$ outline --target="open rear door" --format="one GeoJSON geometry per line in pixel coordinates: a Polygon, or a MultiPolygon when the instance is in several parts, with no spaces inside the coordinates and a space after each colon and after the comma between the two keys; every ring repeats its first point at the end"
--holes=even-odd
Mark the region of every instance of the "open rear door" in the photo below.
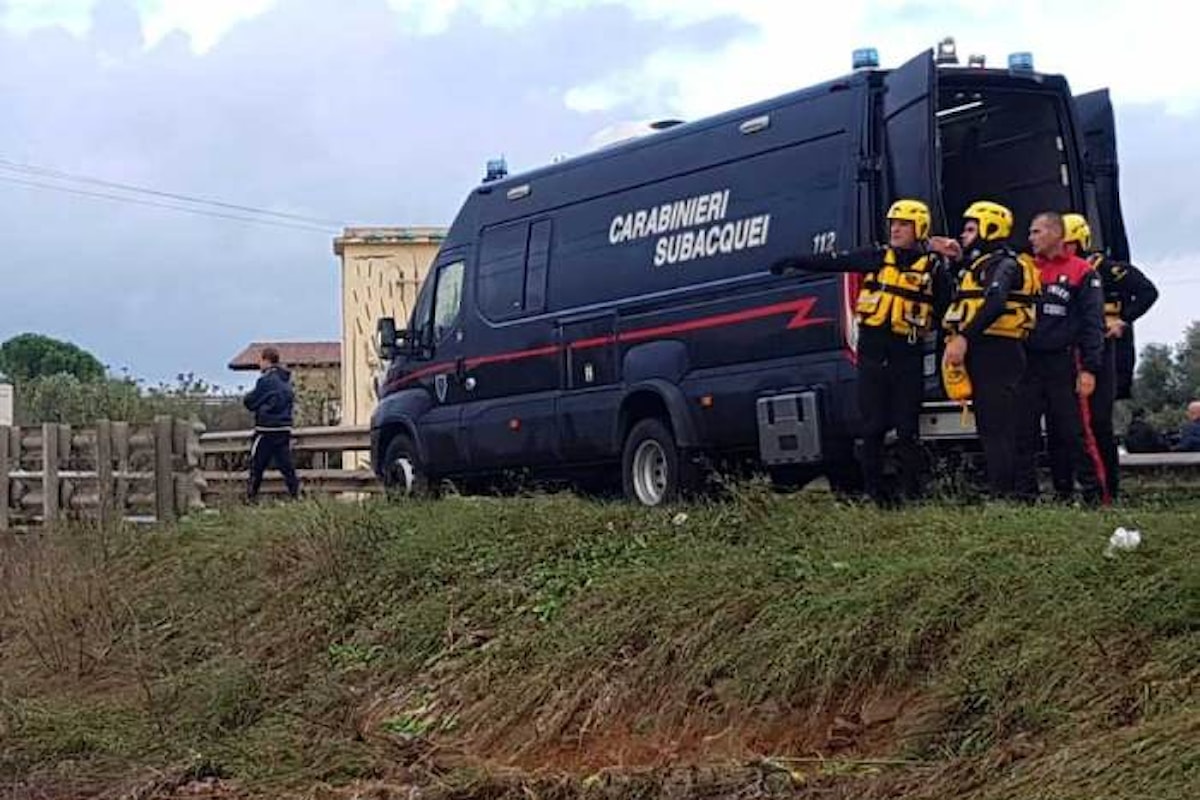
{"type": "MultiPolygon", "coordinates": [[[[927,50],[888,74],[885,79],[885,90],[882,103],[886,186],[885,204],[900,198],[921,199],[930,206],[933,232],[939,234],[947,233],[941,186],[941,158],[937,128],[938,76],[932,50],[927,50]]],[[[924,367],[925,396],[929,399],[943,398],[944,394],[938,370],[938,340],[935,336],[927,346],[924,367]]],[[[886,207],[880,210],[879,226],[883,225],[882,214],[886,212],[886,207]]]]}
{"type": "MultiPolygon", "coordinates": [[[[1100,229],[1094,232],[1095,244],[1111,258],[1121,261],[1130,261],[1130,250],[1121,208],[1119,192],[1119,176],[1114,114],[1108,90],[1103,89],[1074,97],[1075,105],[1084,140],[1084,153],[1089,205],[1088,211],[1094,225],[1098,223],[1100,229]]],[[[1131,326],[1116,343],[1116,391],[1118,399],[1128,399],[1131,395],[1136,359],[1136,346],[1131,326]]]]}
{"type": "Polygon", "coordinates": [[[1114,115],[1108,90],[1104,89],[1074,97],[1075,104],[1084,139],[1084,155],[1087,168],[1087,180],[1094,185],[1097,219],[1092,221],[1100,226],[1097,238],[1100,245],[1109,256],[1126,262],[1130,259],[1129,247],[1120,204],[1118,178],[1118,164],[1114,115]]]}
{"type": "Polygon", "coordinates": [[[940,156],[937,137],[936,113],[937,107],[937,70],[932,50],[927,50],[888,74],[885,79],[885,91],[883,101],[884,132],[888,203],[902,197],[924,200],[930,207],[935,232],[944,233],[946,221],[942,207],[940,180],[940,156]]]}

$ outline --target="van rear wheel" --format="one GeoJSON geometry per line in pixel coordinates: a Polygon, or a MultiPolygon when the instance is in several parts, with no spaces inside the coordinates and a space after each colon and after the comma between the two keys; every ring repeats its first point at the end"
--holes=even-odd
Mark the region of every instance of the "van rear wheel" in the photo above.
{"type": "Polygon", "coordinates": [[[688,463],[679,449],[669,426],[657,418],[649,418],[637,422],[628,433],[623,450],[622,471],[624,494],[628,499],[650,508],[675,501],[695,487],[697,471],[694,466],[688,463]]]}

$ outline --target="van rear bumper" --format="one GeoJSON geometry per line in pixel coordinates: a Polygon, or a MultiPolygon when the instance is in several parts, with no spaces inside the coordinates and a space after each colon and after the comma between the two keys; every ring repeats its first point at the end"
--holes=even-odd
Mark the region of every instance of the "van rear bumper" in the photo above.
{"type": "Polygon", "coordinates": [[[977,433],[973,406],[969,401],[964,412],[964,407],[955,402],[940,401],[923,403],[920,419],[919,431],[921,440],[969,440],[977,438],[977,433]]]}

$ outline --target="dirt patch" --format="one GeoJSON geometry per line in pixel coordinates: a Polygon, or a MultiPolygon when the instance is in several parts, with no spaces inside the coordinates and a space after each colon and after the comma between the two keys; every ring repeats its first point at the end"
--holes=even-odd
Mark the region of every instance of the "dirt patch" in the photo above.
{"type": "Polygon", "coordinates": [[[804,709],[781,709],[773,704],[745,711],[716,711],[702,706],[684,710],[664,709],[662,715],[640,711],[600,715],[578,712],[579,720],[542,732],[535,721],[504,721],[501,731],[480,721],[465,731],[454,730],[445,720],[472,719],[471,709],[454,708],[427,694],[404,691],[373,703],[360,717],[359,730],[364,737],[384,739],[401,752],[446,764],[516,771],[528,775],[589,775],[608,770],[646,770],[713,764],[745,763],[778,758],[882,758],[902,752],[906,744],[929,729],[935,705],[916,692],[878,693],[817,713],[804,709]]]}

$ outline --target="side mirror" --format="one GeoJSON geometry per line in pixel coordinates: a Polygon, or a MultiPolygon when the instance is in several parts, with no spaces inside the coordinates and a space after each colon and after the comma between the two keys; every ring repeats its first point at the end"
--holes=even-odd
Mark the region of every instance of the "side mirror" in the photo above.
{"type": "Polygon", "coordinates": [[[394,318],[384,317],[377,321],[377,345],[380,358],[387,361],[393,360],[398,353],[398,337],[394,318]]]}

